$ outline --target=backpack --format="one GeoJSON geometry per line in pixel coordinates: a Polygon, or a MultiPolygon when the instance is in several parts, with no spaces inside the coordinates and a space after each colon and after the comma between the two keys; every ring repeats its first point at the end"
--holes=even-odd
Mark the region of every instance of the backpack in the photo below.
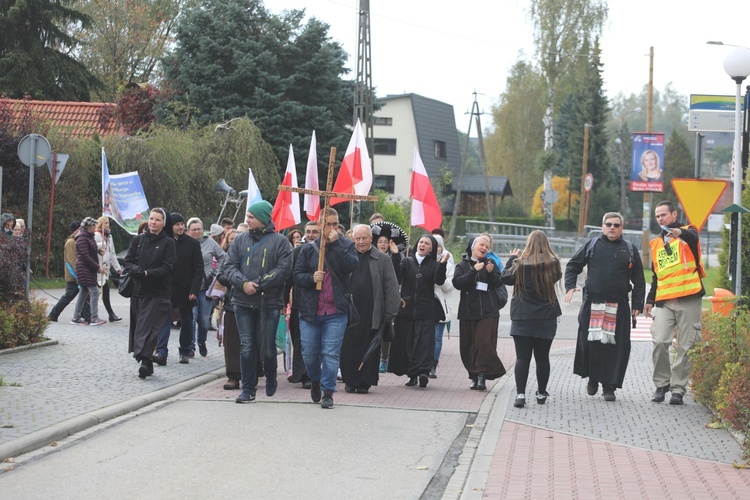
{"type": "MultiPolygon", "coordinates": [[[[635,259],[635,256],[638,251],[633,243],[628,240],[623,239],[629,251],[629,263],[628,268],[631,270],[635,259]]],[[[596,244],[599,240],[598,237],[588,241],[585,245],[586,247],[585,253],[584,255],[587,262],[593,255],[596,244]]]]}

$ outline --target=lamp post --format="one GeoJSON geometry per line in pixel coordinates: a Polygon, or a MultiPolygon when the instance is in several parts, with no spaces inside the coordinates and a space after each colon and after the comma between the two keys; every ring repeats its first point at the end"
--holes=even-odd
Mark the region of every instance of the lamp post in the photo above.
{"type": "MultiPolygon", "coordinates": [[[[733,203],[739,206],[742,205],[741,195],[742,191],[742,171],[741,152],[742,118],[741,84],[750,73],[750,50],[746,47],[737,47],[728,53],[724,61],[724,69],[736,84],[734,156],[733,189],[733,203]]],[[[737,229],[733,232],[735,259],[734,287],[736,296],[741,296],[742,255],[741,248],[741,214],[737,212],[737,229]]]]}

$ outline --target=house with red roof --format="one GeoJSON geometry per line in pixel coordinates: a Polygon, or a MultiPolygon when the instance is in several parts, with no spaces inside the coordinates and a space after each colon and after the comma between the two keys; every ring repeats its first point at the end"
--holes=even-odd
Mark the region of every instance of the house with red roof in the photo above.
{"type": "Polygon", "coordinates": [[[90,138],[96,135],[102,136],[126,134],[118,118],[116,103],[69,102],[61,101],[45,101],[2,99],[10,105],[13,117],[20,117],[26,109],[32,114],[51,126],[61,131],[71,138],[90,138]]]}

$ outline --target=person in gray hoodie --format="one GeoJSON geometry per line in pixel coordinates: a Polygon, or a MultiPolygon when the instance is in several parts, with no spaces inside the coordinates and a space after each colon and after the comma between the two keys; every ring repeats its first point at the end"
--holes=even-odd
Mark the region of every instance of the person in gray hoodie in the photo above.
{"type": "Polygon", "coordinates": [[[292,271],[292,248],[287,238],[275,231],[275,226],[271,219],[272,207],[266,200],[249,205],[246,215],[246,222],[249,226],[249,231],[238,235],[229,248],[223,272],[233,288],[231,303],[234,312],[240,339],[240,363],[242,383],[242,392],[235,402],[247,403],[255,400],[257,380],[257,353],[260,345],[265,348],[262,354],[266,396],[273,396],[278,386],[275,336],[281,310],[286,304],[283,295],[285,282],[292,271]]]}

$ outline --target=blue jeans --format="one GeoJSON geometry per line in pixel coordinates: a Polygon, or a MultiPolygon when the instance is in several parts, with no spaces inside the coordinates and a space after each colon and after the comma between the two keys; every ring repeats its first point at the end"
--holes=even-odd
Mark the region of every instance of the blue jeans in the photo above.
{"type": "Polygon", "coordinates": [[[436,365],[441,354],[442,344],[442,340],[447,323],[443,323],[437,322],[435,325],[435,344],[434,359],[436,365]]]}
{"type": "Polygon", "coordinates": [[[211,313],[216,301],[205,296],[206,290],[201,290],[198,294],[198,303],[193,309],[194,326],[192,342],[189,350],[195,351],[195,347],[196,331],[197,333],[197,342],[200,344],[206,342],[209,328],[211,325],[211,313]]]}
{"type": "Polygon", "coordinates": [[[311,381],[320,381],[322,391],[336,392],[337,373],[340,365],[340,351],[348,321],[348,314],[336,314],[320,316],[316,315],[311,322],[300,318],[300,325],[302,352],[308,375],[311,381]]]}
{"type": "Polygon", "coordinates": [[[240,341],[240,367],[243,393],[255,395],[257,382],[257,354],[259,347],[263,346],[263,366],[267,384],[271,381],[276,381],[277,361],[275,338],[279,320],[280,311],[276,309],[259,309],[243,307],[236,304],[233,305],[240,341]]]}
{"type": "Polygon", "coordinates": [[[91,319],[95,320],[99,319],[98,314],[98,304],[100,292],[99,287],[95,285],[93,286],[87,286],[79,285],[80,294],[78,296],[73,316],[73,319],[80,319],[82,315],[84,304],[88,298],[90,305],[91,319]]]}

